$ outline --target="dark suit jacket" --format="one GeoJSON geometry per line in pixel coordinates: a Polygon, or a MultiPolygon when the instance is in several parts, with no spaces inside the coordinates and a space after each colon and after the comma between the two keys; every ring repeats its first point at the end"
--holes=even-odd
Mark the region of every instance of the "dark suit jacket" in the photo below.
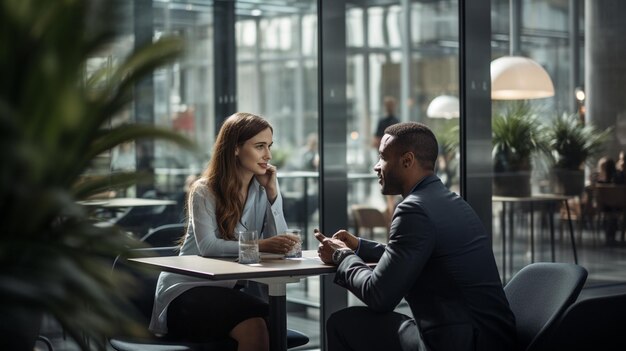
{"type": "Polygon", "coordinates": [[[424,178],[397,207],[393,216],[388,244],[384,245],[371,241],[362,239],[357,255],[348,256],[340,263],[335,279],[336,283],[348,289],[375,311],[385,312],[392,311],[403,297],[407,301],[427,346],[432,350],[514,350],[516,337],[514,316],[505,297],[492,250],[484,227],[471,207],[460,197],[446,188],[435,175],[424,178]],[[363,262],[379,262],[373,270],[363,262]]]}

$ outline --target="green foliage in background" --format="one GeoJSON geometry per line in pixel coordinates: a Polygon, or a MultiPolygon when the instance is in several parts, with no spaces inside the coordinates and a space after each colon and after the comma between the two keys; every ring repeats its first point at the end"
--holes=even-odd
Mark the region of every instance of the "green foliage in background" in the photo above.
{"type": "Polygon", "coordinates": [[[493,155],[495,162],[495,171],[500,172],[508,172],[527,171],[531,169],[531,156],[536,153],[543,152],[547,152],[547,144],[544,129],[528,102],[522,101],[516,101],[508,105],[504,112],[495,114],[492,121],[493,151],[493,155]]]}
{"type": "Polygon", "coordinates": [[[611,127],[601,131],[590,125],[586,125],[582,124],[576,115],[571,115],[563,114],[554,118],[551,123],[547,132],[547,138],[551,152],[553,163],[556,168],[571,170],[581,170],[586,162],[592,157],[596,156],[603,151],[605,142],[606,142],[612,130],[611,127]]]}
{"type": "Polygon", "coordinates": [[[131,100],[133,87],[141,79],[151,75],[153,70],[175,59],[183,49],[182,41],[172,38],[164,38],[133,52],[119,65],[86,78],[85,69],[87,59],[100,54],[115,35],[110,25],[117,22],[108,1],[91,2],[76,0],[4,0],[0,4],[0,268],[0,320],[4,326],[29,313],[50,313],[61,323],[65,331],[78,342],[84,351],[92,348],[105,349],[105,336],[133,327],[124,317],[127,311],[119,309],[124,300],[124,292],[115,289],[116,278],[111,275],[111,263],[117,255],[140,244],[118,229],[97,227],[88,218],[86,209],[75,202],[107,189],[130,184],[138,179],[138,175],[125,173],[88,179],[75,186],[97,156],[124,142],[145,138],[166,139],[184,147],[193,148],[188,140],[170,131],[148,125],[127,124],[110,127],[110,119],[125,108],[131,100]]]}

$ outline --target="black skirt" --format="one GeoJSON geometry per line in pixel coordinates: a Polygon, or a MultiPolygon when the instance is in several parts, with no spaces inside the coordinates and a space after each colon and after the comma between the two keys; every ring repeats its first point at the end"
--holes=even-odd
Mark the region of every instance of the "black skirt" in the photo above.
{"type": "Polygon", "coordinates": [[[186,291],[172,301],[169,306],[167,314],[168,338],[198,342],[210,340],[216,340],[228,338],[231,330],[237,325],[245,320],[256,317],[267,319],[269,309],[268,304],[255,297],[235,289],[221,287],[201,286],[186,291]]]}

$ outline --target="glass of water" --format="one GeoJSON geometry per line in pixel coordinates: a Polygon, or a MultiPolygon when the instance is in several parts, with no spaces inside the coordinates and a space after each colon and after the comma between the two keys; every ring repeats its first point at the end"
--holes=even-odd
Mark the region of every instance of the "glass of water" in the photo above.
{"type": "Polygon", "coordinates": [[[257,231],[240,230],[235,233],[238,235],[239,245],[239,250],[238,263],[244,264],[259,263],[260,259],[258,241],[259,243],[259,239],[257,231]]]}
{"type": "Polygon", "coordinates": [[[285,258],[298,258],[302,257],[302,241],[301,230],[299,229],[291,228],[286,230],[286,232],[281,234],[282,235],[290,235],[293,237],[297,237],[297,243],[285,254],[285,258]]]}

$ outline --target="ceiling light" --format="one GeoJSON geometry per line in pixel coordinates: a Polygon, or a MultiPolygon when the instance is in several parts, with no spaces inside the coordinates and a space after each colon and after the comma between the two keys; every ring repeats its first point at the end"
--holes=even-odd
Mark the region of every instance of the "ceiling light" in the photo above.
{"type": "Polygon", "coordinates": [[[554,96],[554,87],[550,77],[543,67],[533,60],[529,58],[518,56],[503,56],[491,62],[491,80],[492,86],[491,93],[492,99],[501,100],[510,100],[533,99],[549,97],[554,96]]]}
{"type": "Polygon", "coordinates": [[[460,113],[459,112],[459,100],[456,96],[446,95],[440,95],[433,99],[430,103],[427,109],[427,116],[431,118],[443,118],[448,119],[455,118],[459,118],[460,113]]]}

